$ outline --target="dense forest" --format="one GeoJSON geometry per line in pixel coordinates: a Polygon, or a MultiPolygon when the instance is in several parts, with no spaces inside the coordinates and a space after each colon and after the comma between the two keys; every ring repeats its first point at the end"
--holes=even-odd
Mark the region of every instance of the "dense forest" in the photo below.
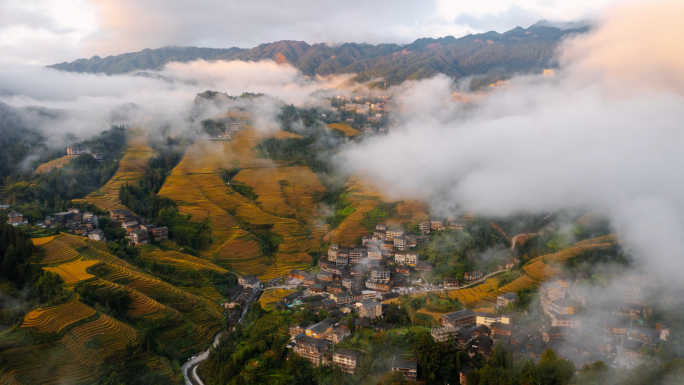
{"type": "Polygon", "coordinates": [[[36,265],[42,259],[42,253],[21,230],[3,222],[0,226],[0,257],[2,261],[0,272],[0,332],[22,319],[26,312],[41,303],[59,302],[63,291],[64,283],[57,273],[44,272],[41,268],[36,265]]]}
{"type": "MultiPolygon", "coordinates": [[[[90,148],[94,151],[100,151],[105,157],[103,161],[98,161],[90,155],[84,154],[74,158],[72,162],[63,166],[41,174],[17,171],[7,176],[4,180],[4,185],[0,194],[0,200],[13,205],[25,215],[31,221],[44,218],[48,214],[62,210],[68,205],[73,205],[69,202],[73,199],[81,198],[103,186],[114,174],[119,167],[114,158],[119,158],[126,146],[125,126],[113,126],[109,129],[92,138],[75,144],[83,148],[90,148]]],[[[90,211],[97,209],[91,207],[86,207],[90,211]]]]}

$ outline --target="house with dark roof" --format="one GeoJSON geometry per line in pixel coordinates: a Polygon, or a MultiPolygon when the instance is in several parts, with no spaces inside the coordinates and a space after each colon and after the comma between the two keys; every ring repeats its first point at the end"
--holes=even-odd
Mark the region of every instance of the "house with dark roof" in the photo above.
{"type": "Polygon", "coordinates": [[[468,326],[475,325],[476,321],[476,314],[472,310],[468,309],[458,311],[441,315],[440,319],[443,326],[450,326],[456,328],[463,326],[468,326]]]}
{"type": "Polygon", "coordinates": [[[362,328],[370,328],[371,326],[371,322],[370,318],[366,317],[360,317],[356,319],[355,325],[357,330],[359,330],[362,328]]]}
{"type": "Polygon", "coordinates": [[[633,326],[627,329],[627,336],[634,339],[639,340],[646,343],[650,343],[658,339],[660,334],[657,330],[645,327],[639,326],[633,326]]]}
{"type": "Polygon", "coordinates": [[[503,335],[511,337],[515,329],[513,325],[499,322],[495,322],[491,324],[490,325],[490,329],[492,334],[501,335],[503,335]]]}
{"type": "Polygon", "coordinates": [[[294,352],[310,361],[314,367],[316,367],[322,364],[326,364],[325,353],[326,353],[331,342],[324,340],[318,339],[308,336],[304,336],[298,340],[297,344],[293,348],[294,352]]]}
{"type": "Polygon", "coordinates": [[[256,288],[261,288],[261,282],[256,275],[250,274],[246,275],[245,275],[238,278],[238,284],[243,285],[241,286],[256,288]]]}
{"type": "Polygon", "coordinates": [[[342,348],[333,353],[333,365],[339,367],[343,372],[354,375],[359,360],[362,354],[356,351],[342,348]]]}
{"type": "Polygon", "coordinates": [[[376,322],[376,324],[374,326],[374,330],[379,331],[385,331],[390,330],[395,328],[395,326],[394,324],[382,322],[380,321],[381,322],[376,322]]]}
{"type": "Polygon", "coordinates": [[[306,329],[313,324],[309,323],[311,322],[304,321],[304,322],[290,326],[289,331],[290,336],[293,338],[297,335],[301,333],[305,333],[306,329]]]}
{"type": "Polygon", "coordinates": [[[501,295],[497,296],[497,307],[506,307],[508,304],[513,302],[517,300],[517,295],[518,294],[510,292],[512,293],[505,293],[501,295]]]}
{"type": "Polygon", "coordinates": [[[401,372],[404,376],[404,381],[408,381],[417,382],[417,371],[418,365],[417,361],[397,360],[393,358],[391,365],[391,372],[401,372]]]}
{"type": "Polygon", "coordinates": [[[332,324],[323,321],[318,323],[311,325],[306,328],[305,333],[307,336],[319,339],[324,339],[323,334],[330,331],[332,328],[332,324]]]}

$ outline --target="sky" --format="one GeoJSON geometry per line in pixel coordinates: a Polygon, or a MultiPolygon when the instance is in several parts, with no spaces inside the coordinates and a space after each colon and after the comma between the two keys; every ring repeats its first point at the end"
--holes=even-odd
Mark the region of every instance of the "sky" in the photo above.
{"type": "Polygon", "coordinates": [[[554,21],[573,21],[590,19],[603,9],[620,0],[522,0],[516,1],[504,0],[458,1],[436,0],[413,1],[407,0],[350,0],[343,2],[311,0],[260,0],[250,1],[228,0],[116,0],[0,0],[0,66],[8,67],[22,64],[45,65],[96,55],[104,56],[172,45],[224,48],[233,47],[251,48],[259,44],[282,40],[302,40],[312,43],[409,43],[420,37],[460,36],[493,30],[502,32],[518,26],[526,27],[542,19],[554,21]]]}

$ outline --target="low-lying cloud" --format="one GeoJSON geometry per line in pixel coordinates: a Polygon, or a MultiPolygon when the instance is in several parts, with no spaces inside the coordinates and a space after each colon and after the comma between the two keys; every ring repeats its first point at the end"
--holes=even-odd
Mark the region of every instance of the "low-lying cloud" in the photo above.
{"type": "Polygon", "coordinates": [[[486,95],[473,95],[470,103],[455,101],[451,94],[460,87],[445,76],[407,84],[397,94],[400,124],[388,135],[367,140],[360,146],[349,146],[340,157],[341,164],[351,170],[360,170],[396,199],[419,198],[428,200],[441,213],[476,211],[485,215],[503,216],[521,212],[545,212],[564,209],[595,210],[608,213],[625,246],[648,268],[664,277],[678,279],[684,271],[684,177],[680,171],[684,163],[684,131],[681,127],[684,116],[684,55],[676,49],[684,33],[677,16],[684,14],[684,5],[673,1],[641,6],[632,4],[614,9],[604,15],[592,33],[566,41],[558,53],[562,69],[552,78],[522,77],[511,80],[511,85],[497,88],[486,95]]]}
{"type": "MultiPolygon", "coordinates": [[[[226,111],[227,106],[204,105],[199,111],[193,101],[198,93],[211,90],[237,95],[247,92],[263,93],[272,97],[251,102],[243,101],[237,107],[255,110],[259,118],[257,123],[261,127],[267,127],[272,123],[279,102],[302,104],[312,99],[310,94],[318,90],[330,88],[345,81],[348,77],[317,78],[313,79],[302,76],[295,68],[270,61],[255,62],[223,61],[208,62],[201,60],[188,63],[170,63],[161,71],[142,71],[126,75],[111,76],[88,74],[67,73],[45,68],[22,66],[0,72],[0,101],[15,107],[39,106],[62,111],[60,120],[37,121],[38,128],[47,135],[60,139],[69,133],[81,138],[94,135],[114,124],[143,125],[147,127],[165,127],[175,131],[186,131],[192,124],[188,119],[192,112],[196,122],[226,111]]],[[[52,143],[58,146],[70,144],[57,140],[52,143]]]]}

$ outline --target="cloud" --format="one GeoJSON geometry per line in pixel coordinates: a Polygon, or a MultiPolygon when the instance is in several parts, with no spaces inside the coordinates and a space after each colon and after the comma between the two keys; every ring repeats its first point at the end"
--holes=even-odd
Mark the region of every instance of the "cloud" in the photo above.
{"type": "MultiPolygon", "coordinates": [[[[94,135],[114,124],[142,125],[148,127],[165,127],[177,132],[187,130],[194,124],[188,120],[192,111],[195,122],[225,112],[230,106],[203,106],[199,111],[193,103],[196,95],[207,90],[226,92],[230,95],[239,95],[245,92],[264,93],[271,97],[248,102],[242,101],[240,107],[251,109],[259,114],[254,123],[259,127],[265,128],[273,126],[278,103],[294,103],[300,105],[312,99],[311,94],[318,90],[330,88],[345,81],[348,77],[312,78],[303,77],[294,67],[279,65],[271,61],[253,62],[208,62],[200,61],[185,63],[171,63],[161,71],[138,72],[127,75],[112,77],[104,75],[67,73],[45,68],[30,66],[18,66],[5,70],[0,70],[0,101],[16,107],[40,106],[61,111],[59,120],[31,120],[46,134],[62,139],[67,132],[82,138],[94,135]]],[[[57,147],[68,144],[59,139],[51,143],[57,147]]]]}
{"type": "Polygon", "coordinates": [[[493,13],[492,12],[479,15],[475,15],[467,13],[460,14],[455,20],[455,24],[465,25],[476,30],[491,30],[502,31],[519,26],[526,28],[539,20],[543,19],[543,15],[538,11],[523,8],[513,3],[509,8],[501,12],[493,13]]]}
{"type": "Polygon", "coordinates": [[[650,270],[676,282],[684,271],[684,195],[684,176],[679,172],[684,164],[682,121],[684,117],[683,75],[684,59],[680,53],[670,52],[684,35],[684,28],[675,16],[684,14],[684,4],[660,1],[647,6],[630,4],[610,10],[593,33],[568,41],[558,54],[563,68],[554,78],[524,77],[512,79],[513,84],[473,98],[471,103],[452,101],[452,92],[460,87],[445,76],[406,84],[397,91],[401,124],[388,135],[365,140],[361,146],[349,146],[340,156],[340,164],[350,170],[359,170],[395,199],[427,199],[434,209],[446,213],[473,210],[485,215],[500,216],[523,212],[544,212],[568,209],[608,212],[625,246],[650,270]]]}
{"type": "Polygon", "coordinates": [[[114,2],[98,0],[91,0],[98,9],[100,32],[92,37],[86,46],[86,51],[92,53],[118,53],[168,45],[194,45],[220,47],[237,46],[250,48],[262,43],[280,40],[306,40],[310,43],[321,42],[383,42],[403,40],[402,29],[408,17],[418,22],[435,12],[435,1],[417,3],[406,0],[395,1],[385,0],[370,2],[356,0],[340,3],[303,0],[288,3],[272,0],[266,0],[254,2],[230,1],[207,1],[191,3],[179,0],[163,1],[159,0],[142,2],[129,0],[114,2]]]}
{"type": "Polygon", "coordinates": [[[102,57],[164,46],[240,47],[251,48],[259,44],[282,40],[302,40],[312,43],[390,43],[405,44],[424,37],[460,36],[497,29],[502,32],[518,25],[526,26],[535,22],[534,17],[562,21],[569,21],[586,18],[606,4],[620,0],[579,0],[571,2],[528,0],[484,0],[477,2],[431,0],[419,2],[407,0],[392,1],[388,0],[371,1],[351,0],[343,3],[326,1],[296,0],[285,2],[273,0],[238,1],[234,0],[206,0],[190,2],[180,0],[118,1],[92,0],[26,0],[0,3],[0,66],[19,63],[36,63],[44,65],[98,55],[102,57]]]}

